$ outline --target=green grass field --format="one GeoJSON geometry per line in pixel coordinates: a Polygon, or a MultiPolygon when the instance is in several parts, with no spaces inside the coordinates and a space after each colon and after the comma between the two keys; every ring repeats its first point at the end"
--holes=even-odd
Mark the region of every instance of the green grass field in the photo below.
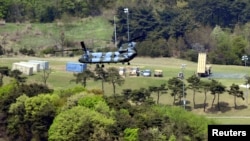
{"type": "MultiPolygon", "coordinates": [[[[173,58],[142,58],[138,57],[131,61],[131,66],[119,64],[106,64],[105,67],[112,67],[110,66],[118,67],[123,66],[128,67],[137,66],[143,69],[162,69],[165,76],[161,78],[155,77],[126,77],[124,85],[120,86],[117,86],[116,92],[120,94],[123,89],[132,88],[130,89],[148,88],[148,86],[159,86],[160,84],[167,83],[168,79],[176,76],[181,70],[181,64],[186,64],[185,71],[184,69],[185,78],[187,78],[196,72],[197,63],[187,61],[173,58]]],[[[207,96],[207,111],[203,112],[202,106],[204,99],[204,94],[198,92],[196,95],[196,105],[198,108],[193,108],[192,94],[191,90],[189,90],[186,98],[187,102],[186,109],[200,115],[204,115],[214,119],[224,124],[246,124],[250,123],[250,111],[247,102],[248,100],[237,99],[237,104],[240,109],[234,109],[233,97],[226,93],[220,95],[220,99],[221,111],[217,111],[216,108],[211,108],[211,105],[213,96],[208,93],[207,96]]],[[[24,57],[19,57],[7,58],[1,57],[0,62],[1,66],[8,66],[11,68],[12,63],[14,62],[31,60],[35,59],[40,60],[45,60],[49,62],[50,69],[52,67],[52,72],[48,80],[48,84],[51,88],[58,89],[65,89],[73,87],[80,84],[73,83],[69,81],[74,78],[72,72],[65,72],[65,66],[68,61],[73,61],[77,62],[78,57],[68,57],[63,58],[59,57],[44,58],[24,57]]],[[[219,65],[212,65],[212,73],[243,74],[249,74],[250,67],[239,66],[219,65]]],[[[234,83],[239,85],[243,84],[245,80],[242,78],[219,78],[215,80],[217,80],[223,84],[229,89],[230,85],[234,83]]],[[[172,97],[167,93],[160,96],[160,103],[165,104],[172,105],[173,101],[173,97],[172,97]]],[[[89,80],[87,84],[87,89],[101,89],[101,81],[97,81],[89,80]]],[[[40,72],[28,77],[28,82],[41,82],[42,73],[40,72]]],[[[112,95],[113,91],[111,84],[105,83],[104,85],[105,91],[105,95],[112,95]]],[[[88,65],[88,67],[93,69],[96,65],[88,65]]],[[[5,77],[4,82],[8,82],[10,79],[5,77]]],[[[246,91],[247,92],[245,88],[242,89],[246,95],[246,91]]],[[[156,99],[156,94],[151,95],[156,99]]],[[[202,78],[203,80],[207,80],[209,78],[202,78]]],[[[214,103],[217,104],[217,98],[214,103]]]]}

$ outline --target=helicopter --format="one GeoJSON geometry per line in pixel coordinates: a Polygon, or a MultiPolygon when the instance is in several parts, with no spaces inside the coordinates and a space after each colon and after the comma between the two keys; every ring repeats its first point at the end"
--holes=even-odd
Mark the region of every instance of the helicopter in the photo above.
{"type": "MultiPolygon", "coordinates": [[[[142,37],[137,37],[129,41],[127,42],[129,43],[120,43],[118,44],[119,48],[117,51],[109,52],[92,52],[86,48],[84,41],[82,41],[80,42],[81,46],[81,50],[85,51],[84,52],[84,54],[80,57],[78,61],[81,63],[90,64],[96,64],[97,67],[101,67],[99,66],[100,64],[102,68],[103,66],[104,68],[104,64],[116,63],[120,63],[125,64],[126,62],[129,66],[130,65],[130,61],[136,57],[137,55],[137,51],[135,47],[136,46],[136,42],[133,41],[137,39],[142,37]],[[125,44],[127,44],[127,47],[121,46],[125,44]]],[[[75,51],[80,49],[70,49],[68,50],[61,50],[64,51],[75,51]]]]}

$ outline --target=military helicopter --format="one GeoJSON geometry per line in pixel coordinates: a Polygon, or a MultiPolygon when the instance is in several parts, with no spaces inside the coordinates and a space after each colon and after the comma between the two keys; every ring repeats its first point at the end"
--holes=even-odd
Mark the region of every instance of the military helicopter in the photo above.
{"type": "MultiPolygon", "coordinates": [[[[142,37],[138,37],[131,40],[127,43],[120,43],[117,45],[121,45],[117,51],[111,52],[92,52],[86,48],[84,41],[82,41],[80,42],[81,46],[81,50],[85,51],[84,52],[84,54],[80,57],[78,61],[81,63],[92,64],[96,64],[96,65],[98,68],[100,64],[102,68],[103,66],[104,68],[104,64],[117,63],[122,63],[122,64],[126,63],[129,65],[130,65],[130,61],[136,57],[137,55],[137,51],[135,47],[136,46],[136,42],[133,41],[137,39],[142,37]],[[122,45],[127,44],[127,47],[126,47],[122,45]]],[[[67,50],[61,50],[64,51],[75,51],[80,49],[69,49],[67,50]]]]}

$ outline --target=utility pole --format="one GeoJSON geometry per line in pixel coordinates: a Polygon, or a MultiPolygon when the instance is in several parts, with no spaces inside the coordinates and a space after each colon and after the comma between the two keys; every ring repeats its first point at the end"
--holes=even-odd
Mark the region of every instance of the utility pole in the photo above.
{"type": "Polygon", "coordinates": [[[181,77],[183,85],[182,88],[183,102],[183,107],[185,110],[186,102],[185,95],[185,91],[184,78],[184,70],[186,66],[186,64],[182,64],[181,67],[181,69],[182,77],[181,77]]]}
{"type": "Polygon", "coordinates": [[[129,12],[128,8],[124,8],[124,13],[128,14],[127,15],[127,21],[128,35],[128,41],[130,41],[129,32],[129,12]]]}
{"type": "Polygon", "coordinates": [[[245,65],[246,68],[246,63],[248,59],[248,56],[247,55],[243,55],[242,57],[242,61],[244,61],[245,65]]]}
{"type": "Polygon", "coordinates": [[[246,89],[246,101],[248,107],[248,99],[250,84],[249,86],[250,80],[250,76],[246,75],[245,77],[245,81],[246,87],[245,85],[246,89]]]}
{"type": "Polygon", "coordinates": [[[114,26],[115,38],[115,48],[117,44],[117,40],[116,29],[115,16],[114,17],[114,26]]]}

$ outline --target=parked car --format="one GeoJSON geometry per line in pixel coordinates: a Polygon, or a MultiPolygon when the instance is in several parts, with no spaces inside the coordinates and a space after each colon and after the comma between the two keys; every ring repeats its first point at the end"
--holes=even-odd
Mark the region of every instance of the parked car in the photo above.
{"type": "Polygon", "coordinates": [[[132,76],[139,76],[140,75],[140,71],[138,67],[134,67],[130,69],[130,71],[129,75],[132,76]]]}
{"type": "Polygon", "coordinates": [[[161,70],[154,70],[154,77],[163,77],[163,71],[161,70]]]}
{"type": "Polygon", "coordinates": [[[145,77],[151,77],[151,73],[152,75],[151,70],[147,69],[143,71],[142,71],[141,75],[145,77]]]}

